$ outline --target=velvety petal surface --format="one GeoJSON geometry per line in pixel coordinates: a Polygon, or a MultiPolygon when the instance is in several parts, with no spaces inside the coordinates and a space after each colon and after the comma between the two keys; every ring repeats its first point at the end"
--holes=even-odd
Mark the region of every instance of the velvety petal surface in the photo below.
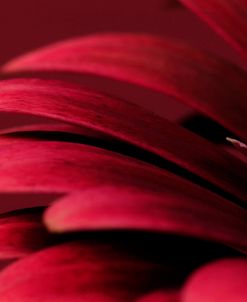
{"type": "MultiPolygon", "coordinates": [[[[138,107],[124,101],[118,100],[63,82],[57,82],[42,80],[20,80],[2,81],[0,85],[0,111],[25,113],[52,118],[58,121],[88,128],[94,132],[103,133],[103,136],[112,137],[116,140],[128,143],[150,153],[145,157],[150,159],[154,155],[158,157],[154,160],[155,164],[168,166],[162,160],[168,160],[203,179],[222,191],[229,193],[234,198],[245,202],[247,186],[246,168],[244,164],[218,147],[174,124],[158,117],[138,107]]],[[[138,156],[143,153],[139,150],[138,156]]]]}
{"type": "Polygon", "coordinates": [[[125,233],[101,232],[83,233],[84,237],[79,240],[75,240],[42,250],[18,261],[8,267],[0,273],[0,299],[4,302],[28,302],[32,301],[43,302],[65,302],[69,301],[76,302],[82,301],[89,302],[127,302],[134,302],[139,299],[152,295],[170,295],[180,289],[189,273],[203,263],[225,256],[233,255],[232,251],[222,246],[199,240],[193,240],[189,237],[159,236],[153,234],[129,232],[125,233]]]}
{"type": "Polygon", "coordinates": [[[147,185],[148,187],[158,189],[165,185],[167,179],[169,183],[173,183],[174,178],[181,182],[180,178],[153,166],[117,153],[86,145],[63,142],[50,142],[27,139],[0,138],[0,163],[1,167],[0,188],[1,192],[20,192],[24,191],[39,192],[56,192],[61,193],[69,191],[78,190],[97,185],[110,183],[114,182],[119,183],[125,183],[131,185],[147,185]]]}
{"type": "Polygon", "coordinates": [[[233,302],[245,302],[247,299],[247,290],[246,286],[247,278],[247,262],[246,258],[232,258],[224,259],[216,262],[210,263],[196,271],[188,280],[182,293],[182,302],[212,302],[216,301],[233,302]]]}
{"type": "Polygon", "coordinates": [[[193,11],[205,20],[208,24],[228,41],[246,58],[247,56],[247,38],[246,40],[247,32],[247,0],[179,0],[184,4],[193,11]]]}
{"type": "MultiPolygon", "coordinates": [[[[247,105],[244,101],[247,97],[246,87],[247,83],[247,73],[236,66],[215,56],[177,42],[149,35],[136,34],[102,34],[74,39],[56,44],[20,57],[6,64],[1,71],[6,72],[29,71],[61,71],[91,73],[114,78],[145,86],[173,96],[214,119],[243,139],[247,139],[246,130],[246,123],[247,105]]],[[[206,5],[212,3],[220,2],[224,7],[235,5],[236,1],[223,5],[224,0],[204,0],[197,2],[206,5]]],[[[186,1],[195,3],[197,1],[186,1]]]]}
{"type": "Polygon", "coordinates": [[[29,208],[31,209],[16,210],[16,211],[0,214],[0,259],[6,259],[17,258],[25,256],[46,246],[50,242],[51,237],[45,229],[42,223],[42,219],[41,219],[44,209],[45,208],[29,208]]]}
{"type": "Polygon", "coordinates": [[[161,232],[192,236],[207,240],[212,240],[229,245],[246,252],[247,250],[246,240],[247,212],[239,207],[216,198],[210,200],[210,194],[198,196],[193,192],[181,187],[176,189],[166,186],[161,193],[148,190],[145,187],[141,188],[134,188],[116,185],[114,186],[98,187],[69,195],[54,204],[46,211],[44,220],[49,229],[54,232],[83,231],[108,230],[138,230],[152,232],[161,232]]]}
{"type": "MultiPolygon", "coordinates": [[[[153,220],[160,217],[160,224],[163,220],[159,215],[159,210],[167,211],[167,216],[170,220],[164,222],[163,229],[161,225],[156,231],[172,231],[183,234],[185,225],[188,223],[187,233],[197,236],[204,236],[228,243],[241,250],[245,250],[245,238],[242,232],[246,227],[246,211],[222,198],[196,185],[166,171],[119,154],[91,146],[58,142],[45,142],[27,139],[19,140],[15,142],[11,139],[1,139],[0,162],[1,167],[0,188],[1,192],[49,192],[60,193],[71,192],[89,188],[96,192],[98,186],[107,185],[113,186],[113,193],[119,197],[114,187],[125,186],[130,188],[130,192],[126,197],[136,201],[136,208],[131,209],[131,203],[126,200],[126,205],[123,199],[120,204],[123,211],[121,220],[125,224],[124,228],[130,227],[154,230],[153,220]],[[215,223],[211,232],[206,220],[202,223],[193,213],[183,214],[181,206],[185,208],[188,202],[191,206],[190,211],[194,211],[203,218],[204,211],[208,211],[207,219],[212,219],[215,223]],[[145,211],[151,207],[155,199],[154,216],[149,218],[145,211]],[[215,215],[216,209],[220,210],[217,214],[222,215],[222,224],[215,215]],[[144,195],[138,196],[141,191],[149,193],[146,199],[144,195]],[[231,223],[232,230],[226,230],[228,223],[231,223]],[[195,229],[193,219],[197,219],[198,224],[195,229]],[[177,224],[171,220],[178,215],[177,224]],[[129,225],[127,215],[133,218],[129,225]],[[179,219],[184,219],[184,223],[180,226],[179,219]],[[136,193],[131,194],[131,190],[137,190],[136,193]],[[162,200],[168,204],[162,206],[162,200]],[[135,218],[139,219],[134,226],[135,218]],[[218,227],[217,233],[215,230],[217,223],[218,227]]],[[[108,200],[102,200],[102,202],[109,203],[108,207],[117,214],[116,200],[113,198],[108,200]]],[[[54,215],[54,228],[66,227],[66,220],[59,223],[59,218],[54,215]],[[56,218],[58,222],[56,227],[56,218]]],[[[102,228],[105,220],[110,212],[105,207],[105,213],[98,209],[98,215],[102,217],[102,228]]],[[[99,192],[95,199],[95,208],[100,207],[101,201],[99,192]]],[[[113,218],[111,228],[123,228],[120,224],[114,226],[114,217],[109,217],[109,223],[113,218]]],[[[84,210],[79,198],[77,207],[80,214],[84,210]]],[[[80,216],[74,217],[77,226],[81,227],[80,216]]],[[[66,204],[66,208],[72,206],[71,210],[73,215],[74,203],[66,204]]],[[[94,207],[88,209],[88,214],[93,215],[94,207]]],[[[67,223],[70,228],[70,216],[67,223]]]]}
{"type": "MultiPolygon", "coordinates": [[[[135,301],[135,299],[156,288],[162,288],[166,285],[167,274],[172,273],[171,267],[165,265],[153,256],[147,258],[144,251],[132,252],[133,248],[126,248],[126,246],[106,243],[93,243],[89,244],[85,243],[74,242],[56,246],[42,251],[15,263],[0,273],[0,298],[2,302],[15,302],[19,301],[26,302],[32,301],[41,302],[63,302],[67,301],[76,302],[82,301],[93,302],[114,302],[135,301]]],[[[153,254],[157,256],[155,249],[153,254]]]]}

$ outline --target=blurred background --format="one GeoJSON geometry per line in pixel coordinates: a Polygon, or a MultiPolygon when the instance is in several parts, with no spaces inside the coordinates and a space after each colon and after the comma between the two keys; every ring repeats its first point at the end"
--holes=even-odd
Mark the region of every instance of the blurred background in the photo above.
{"type": "MultiPolygon", "coordinates": [[[[1,42],[0,57],[0,65],[14,57],[31,50],[59,40],[100,32],[145,32],[162,35],[181,40],[194,45],[220,54],[233,60],[238,60],[232,49],[193,14],[181,6],[175,7],[167,5],[172,0],[127,0],[123,1],[105,0],[92,0],[88,1],[82,0],[9,0],[0,2],[0,38],[1,42]]],[[[122,83],[111,81],[90,76],[86,76],[80,81],[87,86],[128,99],[172,120],[180,118],[188,112],[187,108],[175,101],[158,94],[122,83]]],[[[11,116],[3,114],[0,117],[0,128],[11,126],[21,123],[27,123],[34,120],[27,117],[11,116]]]]}
{"type": "Polygon", "coordinates": [[[0,36],[1,40],[0,63],[29,50],[55,41],[68,38],[74,36],[84,35],[97,32],[118,31],[147,32],[169,36],[173,38],[181,39],[201,47],[218,52],[224,51],[226,55],[232,55],[230,51],[222,41],[191,13],[185,9],[175,8],[167,8],[166,2],[170,0],[127,0],[123,1],[105,0],[24,0],[20,1],[16,0],[10,0],[6,1],[1,1],[0,8],[0,36]]]}

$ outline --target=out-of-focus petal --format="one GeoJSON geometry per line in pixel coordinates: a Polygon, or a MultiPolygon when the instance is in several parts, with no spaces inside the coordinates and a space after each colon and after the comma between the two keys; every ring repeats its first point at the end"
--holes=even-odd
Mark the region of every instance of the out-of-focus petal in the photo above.
{"type": "Polygon", "coordinates": [[[29,209],[18,210],[11,212],[5,213],[0,215],[0,259],[7,259],[23,257],[48,245],[49,241],[51,237],[45,229],[42,223],[42,216],[44,208],[31,208],[29,209]]]}
{"type": "Polygon", "coordinates": [[[192,236],[207,240],[213,240],[247,252],[246,238],[247,216],[247,211],[240,208],[215,197],[210,199],[210,194],[196,196],[195,192],[184,188],[178,187],[175,191],[167,186],[163,188],[163,192],[159,193],[148,190],[145,187],[141,188],[125,187],[117,185],[105,187],[95,187],[90,190],[85,190],[79,193],[70,195],[52,205],[45,213],[45,222],[49,229],[54,232],[83,231],[118,230],[138,230],[152,232],[161,232],[192,236]]]}
{"type": "MultiPolygon", "coordinates": [[[[104,135],[140,148],[137,156],[142,156],[146,150],[148,153],[147,160],[153,159],[152,163],[167,167],[167,163],[164,163],[164,159],[170,161],[193,174],[193,182],[202,179],[212,185],[210,189],[225,192],[234,198],[245,202],[246,198],[247,182],[246,169],[241,162],[228,154],[218,147],[174,124],[169,122],[125,101],[118,100],[63,82],[57,82],[42,80],[20,80],[2,81],[0,85],[0,111],[24,113],[47,117],[78,126],[86,127],[94,131],[98,131],[104,135]],[[154,160],[153,155],[158,156],[154,160]]],[[[176,173],[186,173],[177,169],[176,173]]]]}
{"type": "Polygon", "coordinates": [[[177,291],[172,291],[166,290],[168,291],[159,291],[148,294],[141,298],[134,302],[180,302],[179,295],[177,291]]]}
{"type": "MultiPolygon", "coordinates": [[[[60,193],[71,192],[91,188],[96,189],[99,185],[124,186],[141,191],[147,191],[152,199],[152,192],[159,195],[158,201],[174,202],[175,216],[179,214],[184,200],[186,209],[186,203],[191,203],[192,211],[194,202],[203,217],[208,204],[209,208],[208,220],[211,214],[219,225],[220,223],[214,216],[219,208],[219,215],[226,216],[227,224],[220,225],[217,232],[213,229],[217,226],[212,224],[210,235],[218,240],[229,242],[232,238],[232,245],[241,250],[245,250],[245,236],[242,241],[241,231],[246,229],[245,225],[246,221],[246,211],[211,192],[166,171],[144,163],[109,151],[84,145],[58,142],[45,142],[27,139],[20,140],[16,143],[11,139],[0,145],[0,190],[4,192],[51,192],[60,193]],[[234,236],[227,238],[228,234],[225,230],[229,220],[235,222],[233,228],[234,236]]],[[[193,235],[197,235],[197,230],[204,229],[198,235],[202,236],[206,226],[196,225],[195,230],[193,224],[194,214],[188,213],[187,222],[192,229],[187,232],[193,235]]],[[[144,210],[153,205],[146,199],[144,210]]],[[[141,214],[133,208],[133,219],[141,214]]],[[[107,206],[104,213],[99,214],[103,216],[108,214],[107,206]]],[[[115,209],[115,199],[111,201],[115,209]]],[[[122,213],[124,218],[125,214],[130,215],[126,209],[126,213],[122,213]]],[[[185,232],[180,227],[179,232],[185,232]]],[[[125,205],[122,202],[123,210],[125,205]]],[[[139,210],[143,210],[142,205],[139,210]]],[[[158,205],[156,209],[158,215],[158,205]]]]}
{"type": "MultiPolygon", "coordinates": [[[[145,86],[174,96],[217,121],[240,137],[247,140],[246,127],[247,103],[243,100],[247,99],[247,76],[246,72],[234,65],[215,56],[182,44],[149,35],[133,34],[101,34],[67,41],[55,44],[23,56],[8,63],[3,67],[2,72],[33,71],[60,71],[90,73],[114,78],[145,86]]],[[[204,0],[205,5],[209,0],[204,0]]]]}
{"type": "Polygon", "coordinates": [[[247,290],[246,286],[247,282],[247,260],[244,258],[234,258],[230,259],[226,259],[211,263],[204,266],[191,275],[182,293],[182,302],[209,302],[213,301],[236,302],[243,302],[247,301],[247,290]]]}
{"type": "Polygon", "coordinates": [[[246,58],[247,56],[247,38],[246,40],[247,32],[247,0],[179,0],[181,2],[205,20],[208,24],[228,41],[246,58]]]}
{"type": "Polygon", "coordinates": [[[77,302],[81,301],[90,302],[118,302],[133,301],[147,292],[156,288],[160,288],[164,287],[169,273],[172,273],[172,268],[161,263],[154,256],[158,253],[154,251],[153,256],[145,257],[145,251],[132,252],[132,248],[125,248],[129,244],[116,246],[116,244],[102,243],[79,243],[74,242],[56,246],[32,255],[11,265],[0,274],[0,296],[1,302],[15,302],[20,301],[25,302],[32,301],[39,302],[43,301],[50,302],[77,302]]]}

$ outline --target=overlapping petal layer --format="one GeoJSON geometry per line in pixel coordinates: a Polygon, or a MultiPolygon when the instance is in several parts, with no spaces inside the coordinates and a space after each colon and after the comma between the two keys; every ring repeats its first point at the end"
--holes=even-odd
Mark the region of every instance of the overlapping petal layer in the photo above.
{"type": "Polygon", "coordinates": [[[201,178],[214,186],[216,191],[230,193],[230,199],[245,202],[247,184],[245,164],[231,156],[218,147],[191,133],[134,105],[89,91],[82,89],[78,86],[70,85],[64,82],[57,82],[41,80],[21,80],[3,81],[0,85],[0,111],[24,113],[48,117],[77,126],[87,127],[92,131],[99,131],[100,135],[114,138],[140,148],[138,156],[142,156],[143,150],[153,153],[145,157],[152,158],[152,154],[159,156],[154,161],[159,164],[164,165],[161,159],[168,160],[188,171],[198,176],[197,182],[201,178]]]}
{"type": "MultiPolygon", "coordinates": [[[[183,233],[221,241],[242,250],[246,251],[245,238],[246,210],[239,207],[196,185],[168,172],[137,160],[102,149],[85,145],[61,142],[46,142],[33,139],[7,138],[2,138],[0,142],[0,154],[1,174],[5,177],[0,177],[0,190],[7,192],[21,192],[25,191],[40,192],[52,192],[61,193],[77,191],[89,188],[96,192],[95,203],[91,202],[92,208],[87,210],[92,215],[101,204],[106,202],[105,213],[101,213],[103,221],[109,219],[109,228],[140,228],[150,231],[172,231],[178,233],[183,233]],[[102,185],[112,185],[112,193],[108,194],[110,200],[102,200],[99,188],[102,185]],[[118,208],[122,213],[122,218],[123,225],[115,224],[114,219],[111,215],[112,210],[117,215],[118,208]],[[162,216],[156,229],[152,222],[158,218],[161,212],[168,217],[162,222],[162,216]],[[127,191],[123,190],[123,195],[118,196],[116,187],[120,189],[124,184],[127,191]],[[149,207],[153,207],[154,215],[149,217],[150,212],[145,213],[149,207]],[[190,210],[187,214],[181,211],[180,207],[186,211],[186,206],[190,205],[190,210]],[[120,198],[126,194],[126,202],[120,198]],[[131,199],[136,206],[131,207],[131,199]],[[210,231],[210,226],[214,223],[214,228],[210,231]],[[128,217],[133,219],[128,224],[128,217]],[[147,193],[146,198],[141,192],[147,193]],[[119,205],[115,200],[119,198],[119,205]],[[203,214],[206,217],[203,221],[203,214]],[[218,219],[222,216],[222,221],[218,219]]],[[[83,207],[88,205],[86,200],[82,202],[80,197],[74,205],[73,200],[68,200],[67,206],[71,207],[70,211],[77,205],[79,206],[77,219],[73,218],[80,229],[87,217],[83,218],[83,207]]],[[[59,229],[59,222],[59,209],[53,220],[52,215],[49,222],[54,229],[59,229]]],[[[71,229],[70,224],[67,229],[71,229]]],[[[66,224],[62,227],[66,228],[66,224]]]]}
{"type": "Polygon", "coordinates": [[[138,185],[146,185],[151,188],[158,190],[164,186],[167,182],[172,183],[175,177],[180,183],[180,178],[158,168],[134,159],[112,152],[102,149],[90,146],[63,142],[50,142],[27,139],[8,139],[1,138],[0,143],[0,158],[1,172],[0,183],[0,191],[5,192],[52,192],[63,193],[82,189],[101,184],[106,184],[114,182],[118,183],[138,185]]]}
{"type": "Polygon", "coordinates": [[[26,302],[30,301],[43,302],[69,301],[74,302],[84,301],[93,302],[118,302],[131,301],[156,288],[165,287],[165,280],[168,275],[173,275],[172,267],[167,266],[163,263],[156,260],[157,252],[154,251],[154,255],[146,257],[147,253],[139,248],[139,252],[133,251],[133,247],[126,248],[123,244],[118,247],[116,244],[102,243],[85,243],[75,242],[56,246],[42,251],[24,259],[10,266],[0,275],[0,297],[2,302],[12,302],[19,301],[26,302]]]}
{"type": "Polygon", "coordinates": [[[70,195],[52,205],[45,214],[45,222],[49,229],[56,232],[108,230],[138,230],[150,232],[155,232],[172,233],[182,235],[194,236],[206,240],[213,240],[221,243],[230,245],[244,252],[247,251],[246,241],[247,211],[210,195],[206,192],[198,192],[201,190],[192,190],[178,185],[176,190],[167,184],[162,187],[160,192],[156,192],[149,190],[144,186],[141,188],[123,186],[114,184],[114,185],[104,187],[100,186],[70,195]]]}
{"type": "MultiPolygon", "coordinates": [[[[247,98],[246,86],[247,82],[247,74],[238,67],[213,55],[197,50],[192,47],[154,36],[133,34],[106,34],[80,38],[59,43],[31,53],[7,63],[3,68],[3,72],[30,71],[52,71],[87,72],[110,77],[142,85],[174,96],[196,109],[211,117],[236,134],[247,141],[246,124],[247,105],[243,100],[247,98]]],[[[202,2],[206,4],[207,0],[202,2]]]]}
{"type": "MultiPolygon", "coordinates": [[[[207,302],[212,301],[245,302],[247,297],[246,285],[247,269],[246,259],[230,259],[208,265],[195,272],[189,279],[180,297],[180,288],[190,272],[205,262],[222,256],[239,255],[230,248],[238,250],[243,254],[247,252],[246,234],[247,220],[246,200],[247,192],[246,163],[225,152],[220,146],[216,146],[182,128],[127,102],[94,92],[66,82],[29,79],[0,81],[0,112],[28,114],[53,119],[57,124],[47,124],[8,129],[0,132],[0,192],[43,192],[67,194],[49,207],[42,219],[49,232],[62,234],[48,235],[41,222],[41,208],[6,213],[0,216],[0,258],[25,257],[5,269],[0,275],[0,302],[82,302],[207,302]],[[51,236],[57,237],[53,242],[58,245],[48,248],[51,236]]],[[[234,133],[232,143],[245,150],[247,138],[246,128],[247,102],[247,74],[243,69],[213,55],[170,40],[143,34],[103,34],[74,39],[49,46],[16,59],[2,67],[0,74],[11,77],[23,72],[27,74],[61,72],[81,74],[87,73],[132,83],[173,96],[206,115],[234,133]]],[[[247,25],[247,0],[179,0],[203,18],[247,57],[246,29],[247,25]]]]}
{"type": "Polygon", "coordinates": [[[0,215],[0,259],[7,259],[23,257],[44,247],[50,242],[51,236],[45,229],[42,223],[42,216],[44,208],[35,208],[29,209],[18,210],[0,215]]]}
{"type": "MultiPolygon", "coordinates": [[[[159,298],[166,297],[175,298],[175,292],[181,285],[189,272],[202,263],[221,257],[223,253],[231,254],[220,246],[198,241],[194,241],[189,238],[160,237],[153,234],[148,235],[140,233],[133,234],[133,232],[125,233],[114,233],[102,233],[89,233],[80,240],[72,241],[48,248],[22,259],[6,268],[0,275],[0,299],[4,302],[15,302],[19,301],[26,302],[32,301],[61,302],[69,301],[76,302],[82,301],[89,302],[118,302],[135,301],[144,298],[159,296],[159,298]],[[193,256],[194,251],[198,257],[193,256]]],[[[180,302],[175,300],[167,300],[171,302],[180,302]]]]}

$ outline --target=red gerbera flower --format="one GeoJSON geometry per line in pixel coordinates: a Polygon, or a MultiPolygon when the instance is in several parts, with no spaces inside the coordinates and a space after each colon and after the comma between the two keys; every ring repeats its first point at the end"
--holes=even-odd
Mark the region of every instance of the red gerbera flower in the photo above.
{"type": "MultiPolygon", "coordinates": [[[[220,302],[242,302],[247,300],[247,262],[245,256],[247,249],[246,231],[247,223],[246,199],[247,193],[246,161],[225,147],[202,137],[196,128],[193,132],[126,101],[70,82],[83,82],[82,74],[92,74],[130,83],[173,96],[209,118],[213,131],[219,130],[232,136],[226,139],[246,154],[247,74],[243,68],[215,55],[177,41],[148,34],[109,33],[77,38],[51,45],[8,62],[1,68],[2,78],[0,85],[0,111],[44,117],[54,122],[45,123],[2,130],[0,138],[0,191],[6,193],[35,194],[36,201],[45,203],[45,194],[49,193],[49,206],[17,210],[0,215],[0,257],[14,262],[0,272],[0,302],[68,302],[125,302],[220,302]]],[[[203,18],[238,50],[245,60],[247,53],[247,0],[181,0],[180,2],[203,18]]],[[[206,137],[213,138],[214,134],[207,132],[206,137]]]]}

